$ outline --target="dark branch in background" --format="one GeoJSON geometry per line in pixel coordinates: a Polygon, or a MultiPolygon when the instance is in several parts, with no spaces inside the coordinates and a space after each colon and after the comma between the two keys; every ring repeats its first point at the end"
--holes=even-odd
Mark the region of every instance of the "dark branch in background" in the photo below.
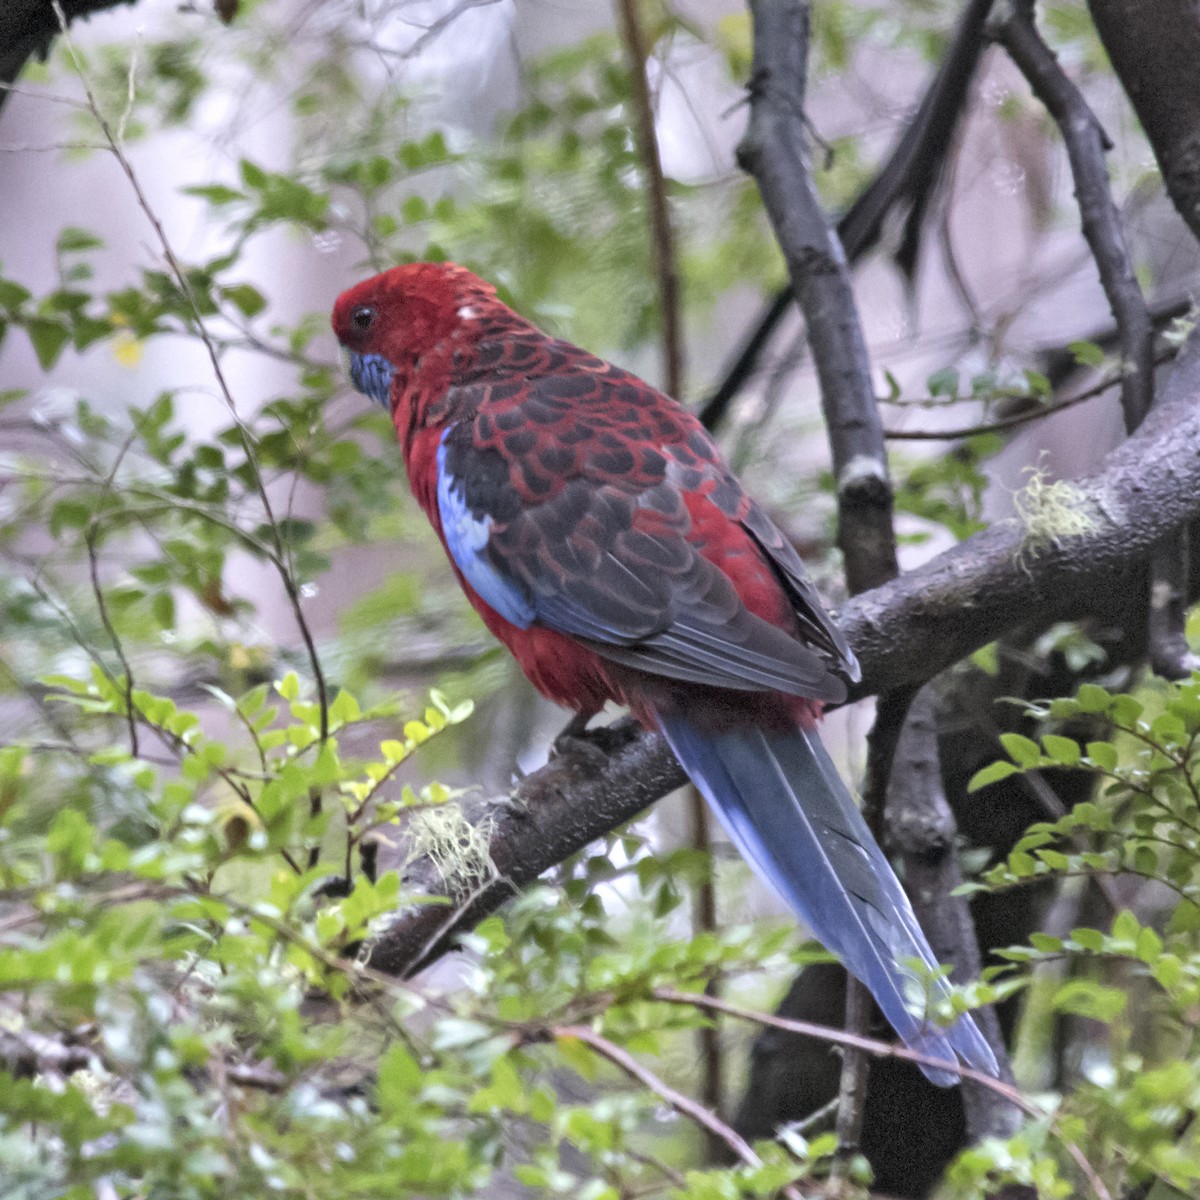
{"type": "MultiPolygon", "coordinates": [[[[953,894],[963,881],[957,860],[957,825],[943,789],[938,742],[935,695],[929,685],[916,694],[899,740],[888,797],[889,831],[901,860],[906,888],[938,961],[953,966],[952,979],[962,983],[979,978],[981,962],[973,923],[965,898],[953,894]]],[[[1018,1126],[1021,1113],[992,1089],[983,1088],[967,1079],[962,1086],[968,1138],[973,1142],[987,1135],[1010,1136],[1018,1126]]],[[[988,1007],[975,1014],[978,1025],[996,1054],[1005,1082],[1014,1082],[995,1009],[988,1007]]]]}
{"type": "MultiPolygon", "coordinates": [[[[1121,399],[1127,433],[1136,428],[1154,400],[1153,328],[1150,314],[1136,279],[1118,211],[1111,193],[1105,155],[1111,144],[1078,88],[1068,77],[1036,29],[1033,0],[1015,0],[991,28],[1058,125],[1069,156],[1083,228],[1115,320],[1124,369],[1121,399]]],[[[1186,678],[1194,664],[1185,636],[1186,607],[1181,600],[1187,589],[1187,532],[1182,530],[1160,552],[1151,566],[1148,639],[1151,667],[1169,678],[1186,678]]]]}
{"type": "MultiPolygon", "coordinates": [[[[919,252],[919,233],[924,214],[935,197],[954,136],[967,109],[966,94],[985,46],[984,25],[994,0],[968,0],[944,59],[912,120],[873,179],[838,222],[837,233],[849,263],[855,263],[877,244],[886,216],[902,204],[910,205],[903,244],[897,257],[903,269],[911,275],[919,252]]],[[[718,427],[732,402],[753,375],[773,333],[791,308],[791,288],[781,288],[764,310],[720,384],[700,406],[700,418],[709,430],[718,427]]]]}
{"type": "MultiPolygon", "coordinates": [[[[891,814],[887,812],[888,786],[897,747],[913,695],[913,689],[904,687],[881,694],[868,743],[867,775],[863,791],[863,813],[869,828],[878,842],[884,843],[883,828],[891,814]]],[[[844,1176],[861,1147],[868,1094],[870,1060],[862,1050],[846,1048],[839,1079],[837,1115],[835,1125],[838,1147],[835,1174],[844,1176]]],[[[847,975],[845,986],[845,1029],[860,1036],[869,1032],[875,1006],[867,989],[859,980],[847,975]]]]}
{"type": "Polygon", "coordinates": [[[1200,25],[1194,0],[1087,0],[1089,8],[1104,47],[1148,137],[1174,205],[1195,236],[1200,239],[1200,25]]]}
{"type": "Polygon", "coordinates": [[[807,323],[832,450],[838,502],[838,543],[845,559],[848,587],[853,594],[878,585],[897,573],[891,496],[882,426],[875,400],[868,355],[842,247],[830,227],[815,191],[808,160],[804,113],[808,40],[808,5],[802,0],[767,4],[752,0],[754,50],[749,126],[737,150],[740,165],[754,177],[786,261],[794,294],[807,323]]]}
{"type": "MultiPolygon", "coordinates": [[[[10,84],[15,81],[29,60],[35,56],[45,56],[55,35],[59,32],[58,18],[48,0],[6,0],[0,7],[0,84],[10,84]]],[[[134,3],[134,0],[63,0],[62,11],[68,22],[105,10],[134,3]]],[[[0,86],[0,109],[7,99],[9,93],[0,86]]]]}
{"type": "MultiPolygon", "coordinates": [[[[820,204],[810,167],[804,110],[811,15],[807,0],[749,0],[754,35],[749,124],[737,150],[738,163],[754,177],[788,269],[793,293],[806,321],[831,448],[838,504],[837,543],[843,554],[849,592],[858,593],[888,581],[898,572],[892,513],[893,503],[882,424],[875,398],[868,356],[845,253],[820,204]]],[[[847,1047],[843,1064],[836,1130],[840,1146],[834,1174],[844,1175],[860,1143],[869,1059],[861,1050],[847,1047]]],[[[908,697],[884,696],[869,756],[865,814],[869,827],[879,831],[894,739],[887,736],[890,718],[898,734],[908,697]]],[[[851,978],[846,989],[845,1029],[860,1036],[867,1031],[872,1001],[860,981],[851,978]]]]}
{"type": "MultiPolygon", "coordinates": [[[[648,46],[639,11],[638,0],[618,0],[621,34],[625,47],[638,147],[644,178],[652,258],[657,279],[665,391],[670,396],[683,399],[685,358],[678,260],[647,75],[648,46]]],[[[697,1033],[701,1055],[702,1095],[707,1108],[719,1115],[722,1107],[723,1075],[720,1030],[715,1022],[705,1024],[697,1033]]],[[[715,887],[711,875],[692,888],[692,924],[696,931],[715,932],[717,924],[715,887]]],[[[686,789],[692,847],[705,855],[711,854],[711,836],[707,804],[695,787],[686,789]]],[[[705,1126],[711,1158],[716,1158],[720,1151],[715,1133],[705,1126]]]]}
{"type": "Polygon", "coordinates": [[[1003,45],[1057,125],[1067,149],[1084,233],[1116,323],[1126,372],[1122,387],[1122,404],[1127,432],[1136,428],[1153,399],[1152,327],[1146,303],[1136,280],[1119,213],[1110,190],[1105,154],[1112,146],[1079,89],[1072,83],[1035,27],[1032,0],[1009,0],[1002,17],[988,27],[1003,45]]]}
{"type": "Polygon", "coordinates": [[[645,181],[645,195],[651,235],[651,251],[658,288],[658,301],[663,330],[664,387],[668,395],[683,399],[684,350],[680,311],[680,284],[674,237],[656,133],[655,120],[645,67],[649,54],[636,0],[619,0],[618,7],[622,38],[625,44],[638,150],[645,181]]]}
{"type": "MultiPolygon", "coordinates": [[[[1158,0],[1153,4],[1138,4],[1123,0],[1089,0],[1089,7],[1101,39],[1152,146],[1169,196],[1194,235],[1200,239],[1200,20],[1192,0],[1158,0]]],[[[1182,536],[1165,549],[1153,572],[1150,610],[1149,645],[1152,669],[1168,677],[1183,678],[1196,664],[1186,645],[1182,596],[1187,590],[1188,546],[1182,536]]]]}
{"type": "MultiPolygon", "coordinates": [[[[1159,545],[1183,525],[1200,517],[1200,332],[1192,332],[1157,403],[1137,433],[1110,454],[1101,473],[1072,485],[1071,506],[1092,521],[1087,532],[1033,546],[1015,521],[999,524],[970,538],[916,570],[847,602],[840,619],[865,673],[855,697],[922,683],[1007,631],[1025,625],[1034,613],[1043,625],[1085,615],[1104,616],[1106,601],[1118,605],[1159,545]]],[[[371,964],[390,973],[407,973],[449,949],[452,932],[466,928],[499,906],[512,891],[628,820],[685,780],[662,741],[627,722],[614,735],[615,748],[606,755],[590,745],[578,745],[523,781],[508,802],[475,804],[467,813],[469,820],[491,819],[490,853],[500,876],[452,918],[446,909],[421,906],[403,911],[371,945],[371,964]]],[[[412,890],[445,895],[446,887],[429,864],[421,862],[409,873],[412,890]]]]}

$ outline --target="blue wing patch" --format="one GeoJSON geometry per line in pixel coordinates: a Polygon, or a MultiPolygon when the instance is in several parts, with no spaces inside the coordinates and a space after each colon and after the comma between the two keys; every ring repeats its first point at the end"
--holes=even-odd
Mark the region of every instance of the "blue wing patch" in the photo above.
{"type": "Polygon", "coordinates": [[[381,355],[373,354],[362,354],[350,352],[350,376],[354,387],[386,411],[390,411],[390,392],[395,369],[390,362],[381,355]]]}
{"type": "Polygon", "coordinates": [[[504,578],[488,560],[486,549],[492,523],[491,516],[476,517],[467,505],[461,484],[451,475],[446,466],[446,440],[448,430],[442,435],[437,454],[438,483],[437,498],[445,542],[455,563],[473,589],[503,618],[519,628],[528,628],[536,615],[533,603],[525,591],[514,581],[504,578]]]}

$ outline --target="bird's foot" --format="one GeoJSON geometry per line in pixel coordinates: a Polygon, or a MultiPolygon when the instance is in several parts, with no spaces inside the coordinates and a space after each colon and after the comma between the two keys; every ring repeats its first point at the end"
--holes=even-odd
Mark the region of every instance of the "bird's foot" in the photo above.
{"type": "Polygon", "coordinates": [[[610,726],[603,725],[590,729],[586,726],[595,713],[578,713],[557,736],[552,744],[551,753],[552,758],[568,755],[581,758],[598,767],[614,753],[628,743],[633,733],[628,722],[622,721],[610,726]]]}

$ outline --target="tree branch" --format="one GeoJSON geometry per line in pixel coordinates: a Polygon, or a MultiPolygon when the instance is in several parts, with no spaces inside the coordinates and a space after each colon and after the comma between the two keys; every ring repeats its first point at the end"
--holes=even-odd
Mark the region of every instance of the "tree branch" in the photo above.
{"type": "Polygon", "coordinates": [[[399,912],[393,924],[370,943],[370,967],[394,975],[409,975],[450,949],[454,932],[470,927],[545,872],[602,835],[631,819],[650,804],[688,781],[661,739],[643,731],[630,719],[598,732],[607,744],[604,749],[590,737],[570,740],[567,749],[524,780],[502,801],[471,799],[464,803],[464,814],[471,825],[490,824],[489,853],[495,875],[476,887],[448,888],[437,869],[426,859],[419,860],[406,875],[406,883],[413,892],[438,897],[457,890],[460,899],[453,909],[427,904],[399,912]]]}
{"type": "Polygon", "coordinates": [[[1153,399],[1153,331],[1147,305],[1136,280],[1119,213],[1110,190],[1105,154],[1110,147],[1107,137],[1077,86],[1070,79],[1038,32],[1034,21],[1033,0],[1009,0],[1002,16],[988,27],[1002,44],[1057,124],[1068,153],[1085,237],[1094,257],[1117,327],[1126,372],[1122,383],[1122,404],[1127,432],[1136,428],[1153,399]]]}
{"type": "Polygon", "coordinates": [[[807,322],[831,445],[838,500],[838,543],[844,555],[848,586],[852,594],[879,585],[897,571],[892,518],[892,498],[882,428],[871,379],[868,354],[854,298],[845,255],[822,210],[809,169],[804,116],[809,20],[808,0],[750,0],[755,35],[750,120],[737,154],[740,163],[756,180],[788,266],[793,292],[807,322]]]}
{"type": "Polygon", "coordinates": [[[644,174],[646,202],[651,236],[651,250],[657,282],[662,334],[665,392],[671,396],[682,400],[684,366],[684,350],[680,311],[680,283],[674,236],[656,132],[655,121],[646,72],[649,51],[639,14],[637,0],[618,0],[619,19],[628,62],[630,88],[639,156],[644,174]]]}
{"type": "MultiPolygon", "coordinates": [[[[1103,615],[1106,604],[1119,604],[1163,539],[1200,515],[1200,332],[1192,331],[1155,406],[1138,431],[1109,455],[1102,472],[1073,486],[1073,508],[1092,522],[1089,531],[1056,540],[1034,551],[1016,521],[1001,523],[967,540],[914,571],[847,602],[840,620],[865,672],[855,697],[922,683],[1006,631],[1027,624],[1033,612],[1046,624],[1083,615],[1103,615]]],[[[505,803],[474,802],[467,820],[491,819],[490,853],[498,874],[448,921],[446,909],[425,905],[402,910],[370,946],[371,965],[387,973],[406,974],[446,952],[455,931],[469,927],[538,875],[625,822],[685,780],[661,739],[625,721],[612,735],[613,748],[607,753],[583,742],[524,780],[505,803]]],[[[428,863],[417,863],[408,880],[413,892],[445,896],[447,888],[428,863]]]]}
{"type": "MultiPolygon", "coordinates": [[[[966,94],[985,46],[984,25],[994,0],[968,0],[944,59],[912,119],[874,177],[838,221],[837,234],[849,263],[854,264],[877,244],[885,218],[900,204],[909,203],[904,242],[897,257],[904,271],[911,273],[916,261],[923,217],[935,195],[954,136],[967,109],[966,94]]],[[[791,308],[792,289],[781,288],[765,308],[720,383],[700,407],[700,418],[707,428],[714,429],[721,423],[731,404],[753,374],[776,328],[791,308]]]]}
{"type": "MultiPolygon", "coordinates": [[[[965,899],[954,892],[963,882],[957,859],[957,825],[944,791],[939,756],[936,698],[931,686],[917,692],[900,737],[888,796],[889,832],[899,851],[906,888],[938,961],[953,966],[952,979],[960,983],[979,978],[981,963],[974,925],[965,899]]],[[[981,1087],[975,1080],[965,1080],[963,1098],[969,1139],[974,1142],[985,1136],[1009,1137],[1016,1131],[1021,1114],[994,1089],[981,1087]]],[[[1014,1081],[995,1010],[990,1006],[975,1012],[975,1018],[1001,1066],[1001,1078],[1010,1084],[1014,1081]]]]}

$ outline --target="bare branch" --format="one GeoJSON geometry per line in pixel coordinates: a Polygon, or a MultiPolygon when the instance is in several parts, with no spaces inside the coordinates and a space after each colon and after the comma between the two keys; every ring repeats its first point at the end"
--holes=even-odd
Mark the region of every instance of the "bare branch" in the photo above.
{"type": "MultiPolygon", "coordinates": [[[[965,898],[954,894],[963,881],[957,859],[957,825],[943,789],[938,742],[935,694],[929,685],[916,694],[898,744],[888,795],[888,830],[899,851],[906,888],[938,961],[953,966],[952,977],[958,983],[978,978],[982,966],[973,922],[965,898]]],[[[997,1092],[969,1080],[964,1082],[964,1103],[969,1137],[973,1142],[985,1136],[1011,1137],[1019,1123],[1019,1112],[997,1092]]],[[[975,1012],[976,1021],[996,1056],[1003,1081],[1014,1082],[995,1010],[990,1006],[975,1012]]]]}
{"type": "MultiPolygon", "coordinates": [[[[576,1039],[613,1064],[653,1094],[657,1096],[676,1112],[695,1122],[710,1136],[724,1144],[740,1160],[750,1166],[760,1166],[762,1161],[746,1141],[735,1131],[702,1105],[669,1085],[643,1065],[627,1051],[587,1026],[557,1026],[551,1031],[557,1039],[576,1039]]],[[[782,1194],[792,1200],[801,1200],[794,1187],[783,1188],[782,1194]]]]}
{"type": "Polygon", "coordinates": [[[809,20],[808,0],[750,1],[755,33],[750,123],[738,149],[739,162],[756,180],[788,266],[793,292],[807,322],[832,450],[839,511],[838,543],[844,556],[849,587],[852,594],[882,583],[897,571],[892,523],[892,498],[882,426],[875,401],[867,348],[857,312],[845,254],[821,207],[809,169],[804,116],[809,20]]]}
{"type": "Polygon", "coordinates": [[[1034,21],[1033,0],[1009,0],[1002,16],[988,27],[1002,44],[1056,122],[1068,152],[1084,232],[1116,322],[1126,372],[1122,387],[1122,402],[1127,432],[1136,428],[1153,400],[1152,326],[1146,303],[1136,280],[1119,213],[1110,190],[1105,154],[1111,144],[1077,86],[1072,82],[1038,32],[1034,21]]]}
{"type": "Polygon", "coordinates": [[[625,47],[639,156],[641,160],[651,237],[651,250],[657,282],[662,335],[664,391],[669,395],[682,400],[684,373],[684,349],[680,308],[680,282],[673,230],[655,126],[655,120],[646,72],[649,51],[636,0],[619,0],[618,9],[622,37],[625,47]]]}
{"type": "MultiPolygon", "coordinates": [[[[966,95],[984,48],[983,25],[994,0],[968,0],[947,52],[914,117],[868,185],[838,221],[837,232],[849,263],[854,264],[876,245],[885,218],[900,205],[909,204],[904,243],[899,257],[903,268],[910,271],[917,254],[918,234],[924,214],[933,198],[958,127],[967,110],[966,95]]],[[[791,288],[781,288],[766,307],[719,384],[700,407],[700,418],[710,430],[720,424],[733,400],[755,372],[762,355],[776,328],[792,307],[791,288]]]]}

